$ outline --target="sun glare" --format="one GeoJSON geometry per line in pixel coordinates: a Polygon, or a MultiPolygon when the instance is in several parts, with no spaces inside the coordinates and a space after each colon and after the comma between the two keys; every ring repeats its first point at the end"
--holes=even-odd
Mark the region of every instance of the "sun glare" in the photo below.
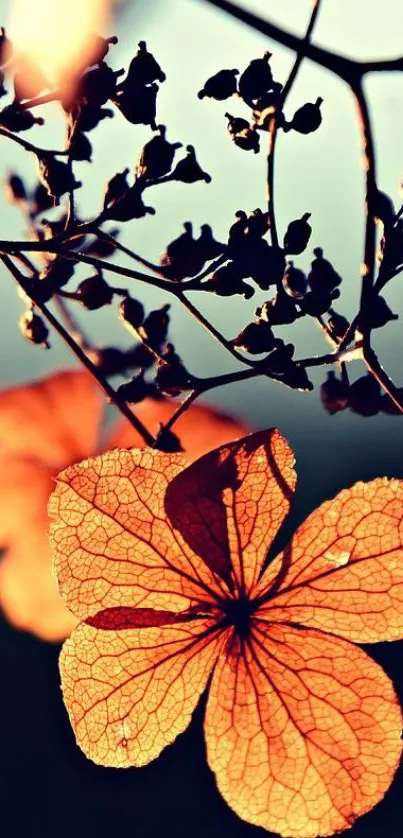
{"type": "Polygon", "coordinates": [[[110,0],[41,0],[37,3],[30,0],[15,0],[12,4],[9,25],[9,33],[18,51],[26,53],[38,64],[50,81],[54,81],[64,73],[72,74],[80,66],[87,47],[87,41],[89,33],[105,34],[109,16],[110,0]]]}

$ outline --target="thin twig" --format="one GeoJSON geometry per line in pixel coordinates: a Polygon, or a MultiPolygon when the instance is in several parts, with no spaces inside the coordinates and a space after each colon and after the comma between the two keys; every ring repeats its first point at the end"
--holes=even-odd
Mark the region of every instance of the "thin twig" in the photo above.
{"type": "Polygon", "coordinates": [[[40,156],[53,155],[64,156],[68,154],[68,150],[62,150],[44,149],[39,147],[25,139],[15,134],[0,126],[0,136],[4,136],[5,138],[10,139],[28,151],[40,156]]]}
{"type": "Polygon", "coordinates": [[[177,298],[182,304],[209,333],[235,358],[242,363],[251,366],[255,366],[254,362],[250,361],[242,356],[233,346],[231,342],[226,339],[209,321],[200,311],[183,293],[180,289],[176,294],[177,298]]]}
{"type": "MultiPolygon", "coordinates": [[[[141,436],[144,441],[147,445],[152,446],[155,442],[154,438],[143,424],[131,410],[125,401],[120,401],[115,391],[99,370],[87,356],[83,350],[76,342],[69,333],[44,303],[31,300],[81,363],[95,379],[106,395],[108,399],[124,416],[141,436]]],[[[9,256],[3,254],[0,258],[15,280],[29,298],[32,299],[29,288],[24,277],[14,264],[9,256]]]]}

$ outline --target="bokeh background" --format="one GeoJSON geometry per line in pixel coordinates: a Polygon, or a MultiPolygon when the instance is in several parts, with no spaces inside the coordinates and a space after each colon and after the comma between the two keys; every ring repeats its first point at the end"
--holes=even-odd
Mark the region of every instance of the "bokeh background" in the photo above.
{"type": "MultiPolygon", "coordinates": [[[[151,838],[168,833],[178,836],[250,838],[259,831],[241,822],[223,803],[205,762],[202,729],[202,706],[197,710],[190,729],[151,766],[122,772],[95,767],[77,750],[61,700],[57,667],[58,648],[11,628],[3,618],[0,623],[0,766],[0,828],[5,836],[95,836],[124,835],[151,838]]],[[[265,155],[245,154],[231,143],[226,132],[225,103],[198,100],[196,94],[208,76],[224,67],[243,67],[270,48],[275,78],[284,82],[295,56],[200,0],[123,0],[114,6],[110,31],[120,37],[110,56],[113,67],[126,67],[144,38],[168,76],[159,93],[158,121],[167,124],[169,140],[195,144],[200,165],[212,175],[212,184],[171,184],[150,191],[146,198],[158,214],[125,225],[121,240],[153,261],[180,232],[183,222],[191,219],[196,229],[208,220],[217,238],[225,241],[235,210],[265,207],[265,155]]],[[[313,233],[308,251],[295,262],[308,269],[313,247],[320,245],[343,278],[342,297],[336,308],[348,317],[356,312],[360,289],[360,264],[362,259],[364,182],[360,138],[353,100],[344,83],[306,60],[287,104],[288,117],[302,104],[323,96],[323,122],[319,131],[307,137],[291,133],[279,139],[276,176],[277,213],[280,231],[306,211],[312,212],[313,233]]],[[[256,427],[278,426],[296,450],[299,483],[295,507],[284,536],[315,506],[354,481],[383,475],[403,477],[403,418],[381,414],[367,419],[347,411],[329,417],[320,404],[318,388],[326,373],[323,368],[312,373],[316,391],[305,395],[264,379],[211,392],[208,402],[224,407],[256,427]]],[[[314,38],[319,45],[359,58],[394,57],[401,52],[401,0],[324,0],[314,38]]],[[[133,167],[150,130],[125,123],[118,113],[91,134],[95,162],[76,165],[77,176],[85,185],[76,195],[81,216],[87,217],[98,212],[107,180],[126,166],[133,167]]],[[[74,363],[55,335],[49,353],[23,342],[16,323],[24,308],[7,273],[1,271],[0,386],[22,383],[74,363]]],[[[401,74],[369,76],[366,86],[375,133],[379,185],[400,206],[401,199],[403,115],[401,74]]],[[[237,369],[232,359],[180,308],[172,304],[171,337],[187,365],[196,374],[205,375],[237,369]]],[[[386,290],[387,302],[402,316],[375,335],[375,346],[389,374],[401,387],[403,342],[401,278],[397,278],[386,290]]],[[[403,779],[402,770],[383,803],[351,829],[352,837],[401,836],[403,779]]],[[[271,295],[261,291],[248,304],[242,299],[194,299],[229,338],[233,336],[250,320],[255,307],[271,295]]],[[[310,0],[244,0],[243,5],[302,36],[310,14],[310,0]]],[[[89,333],[104,344],[128,345],[113,308],[86,314],[82,321],[89,333]]],[[[325,352],[328,346],[312,321],[278,329],[277,334],[296,343],[296,357],[325,352]]],[[[34,158],[0,137],[0,178],[15,170],[33,184],[36,180],[34,158]]],[[[376,645],[368,649],[392,677],[403,699],[402,643],[376,645]]],[[[43,108],[47,126],[31,130],[28,139],[53,148],[63,141],[63,125],[57,105],[43,108]]],[[[1,238],[21,238],[25,233],[21,213],[0,199],[1,238]]],[[[165,294],[139,285],[132,291],[150,309],[168,301],[165,294]]],[[[19,35],[10,0],[0,0],[0,24],[10,23],[10,35],[19,35]]],[[[25,13],[35,6],[36,18],[46,24],[46,0],[30,0],[25,13]]],[[[229,109],[239,116],[246,112],[241,103],[231,101],[229,109]]],[[[72,34],[61,26],[58,36],[62,47],[72,34]]],[[[352,380],[365,372],[358,363],[349,369],[352,380]]]]}

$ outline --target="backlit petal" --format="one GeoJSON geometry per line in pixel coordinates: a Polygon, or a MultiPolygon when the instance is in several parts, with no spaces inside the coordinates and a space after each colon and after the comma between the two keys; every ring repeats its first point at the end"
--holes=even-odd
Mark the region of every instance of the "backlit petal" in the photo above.
{"type": "Polygon", "coordinates": [[[219,593],[213,574],[200,558],[192,553],[179,534],[174,532],[164,513],[164,496],[169,481],[184,468],[186,462],[181,455],[172,455],[149,449],[115,450],[98,457],[82,462],[67,469],[59,475],[57,487],[50,500],[49,513],[54,522],[51,528],[51,539],[55,560],[55,568],[63,598],[70,609],[80,618],[86,618],[106,608],[121,606],[136,606],[158,608],[170,611],[184,611],[199,601],[210,604],[219,593]]]}
{"type": "Polygon", "coordinates": [[[211,621],[198,619],[193,622],[159,627],[111,631],[99,630],[82,623],[64,644],[60,659],[63,696],[79,746],[90,759],[105,766],[121,767],[138,766],[149,763],[189,725],[192,714],[216,661],[224,640],[224,633],[211,632],[211,621]]]}
{"type": "Polygon", "coordinates": [[[275,429],[256,433],[221,447],[202,457],[175,478],[169,486],[166,496],[166,511],[175,528],[179,530],[189,545],[205,562],[225,579],[233,578],[240,589],[247,590],[256,582],[267,552],[288,511],[296,480],[293,468],[294,457],[286,441],[275,429]]]}
{"type": "Polygon", "coordinates": [[[368,483],[356,483],[352,488],[340,492],[334,499],[323,504],[311,514],[297,531],[285,552],[271,564],[259,585],[255,595],[261,594],[268,600],[260,609],[267,619],[296,622],[328,631],[356,642],[368,643],[403,638],[403,481],[379,478],[368,483]]]}
{"type": "Polygon", "coordinates": [[[360,649],[342,639],[314,630],[267,624],[255,620],[251,638],[242,653],[234,642],[226,658],[222,655],[213,676],[206,714],[205,731],[209,765],[215,773],[219,790],[227,802],[242,819],[276,833],[297,838],[331,835],[350,826],[358,816],[368,811],[384,796],[394,776],[401,754],[401,714],[392,683],[381,668],[360,649]]]}

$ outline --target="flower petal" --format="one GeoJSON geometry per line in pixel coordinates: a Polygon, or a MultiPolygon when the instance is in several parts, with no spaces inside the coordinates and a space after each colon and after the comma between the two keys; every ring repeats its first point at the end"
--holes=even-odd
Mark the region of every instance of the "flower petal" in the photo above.
{"type": "MultiPolygon", "coordinates": [[[[174,431],[180,439],[184,453],[190,462],[216,447],[245,435],[250,429],[234,418],[213,408],[194,404],[189,407],[179,418],[174,427],[174,431]]],[[[178,408],[178,403],[171,401],[147,398],[135,407],[135,412],[139,419],[154,433],[158,432],[160,422],[165,424],[178,408]]],[[[120,448],[143,447],[144,443],[137,431],[126,421],[120,421],[110,430],[105,443],[105,449],[116,447],[120,448]]]]}
{"type": "Polygon", "coordinates": [[[209,765],[215,773],[219,789],[227,803],[245,820],[273,832],[296,838],[331,835],[352,825],[356,818],[370,809],[383,797],[393,779],[401,753],[401,714],[392,683],[381,668],[360,649],[339,638],[314,630],[262,623],[256,619],[249,642],[245,642],[243,654],[234,642],[227,658],[222,654],[213,676],[207,708],[205,731],[209,765]]]}
{"type": "Polygon", "coordinates": [[[239,588],[247,590],[256,582],[267,552],[288,511],[296,480],[293,468],[294,457],[287,443],[277,430],[268,430],[255,433],[217,449],[201,458],[176,477],[167,490],[165,507],[173,526],[180,531],[188,544],[216,572],[228,581],[234,577],[239,588]]]}
{"type": "Polygon", "coordinates": [[[164,497],[169,481],[184,468],[186,462],[181,455],[166,454],[152,449],[115,450],[73,466],[59,474],[57,487],[50,500],[49,513],[54,522],[51,527],[51,541],[55,558],[55,568],[64,601],[77,616],[84,619],[106,608],[121,606],[140,606],[181,612],[199,602],[204,602],[208,611],[219,593],[213,574],[200,558],[191,552],[179,534],[174,532],[164,513],[164,497]]]}
{"type": "Polygon", "coordinates": [[[58,592],[56,579],[51,572],[51,555],[48,537],[48,522],[46,507],[53,483],[49,469],[31,461],[11,457],[1,458],[0,479],[0,546],[5,550],[0,562],[0,606],[10,623],[19,628],[31,632],[48,641],[60,641],[68,635],[77,622],[64,605],[58,592]]]}
{"type": "Polygon", "coordinates": [[[368,643],[403,638],[403,481],[379,478],[368,483],[358,483],[317,508],[299,528],[286,551],[269,566],[256,591],[257,596],[261,595],[267,600],[262,609],[269,620],[290,621],[328,631],[355,642],[368,643]]]}
{"type": "Polygon", "coordinates": [[[5,390],[0,393],[0,454],[12,454],[40,461],[52,468],[60,468],[65,464],[92,454],[96,448],[102,411],[102,401],[97,384],[88,373],[80,371],[68,371],[53,374],[39,381],[5,390]]]}
{"type": "Polygon", "coordinates": [[[214,625],[210,620],[198,619],[191,623],[116,631],[103,631],[81,623],[64,645],[60,659],[63,696],[79,746],[90,759],[99,764],[114,767],[140,766],[149,763],[189,725],[193,711],[205,687],[224,640],[224,634],[210,631],[214,625]]]}

